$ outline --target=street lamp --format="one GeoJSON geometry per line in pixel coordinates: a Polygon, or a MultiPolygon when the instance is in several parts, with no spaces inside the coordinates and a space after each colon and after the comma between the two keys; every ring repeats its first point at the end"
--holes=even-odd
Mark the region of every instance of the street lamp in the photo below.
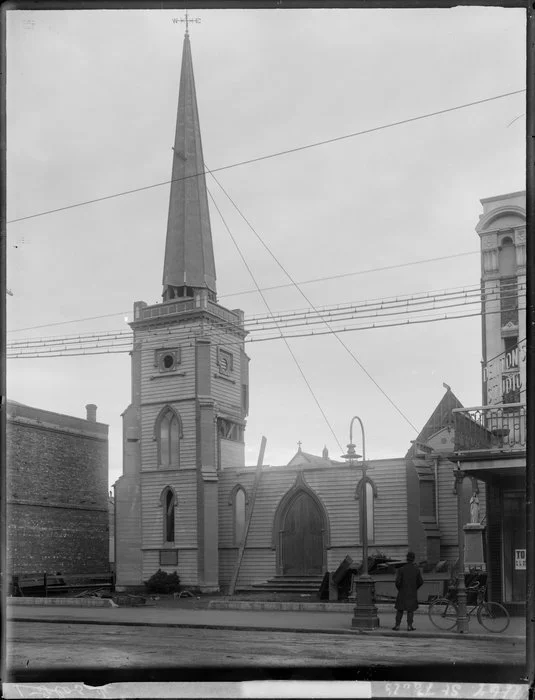
{"type": "Polygon", "coordinates": [[[353,416],[350,425],[350,443],[347,445],[348,449],[347,454],[342,456],[351,466],[355,465],[360,456],[356,452],[352,434],[354,421],[358,420],[361,426],[363,462],[359,464],[363,472],[362,481],[363,487],[360,493],[360,513],[363,555],[362,570],[360,575],[355,582],[357,598],[352,624],[352,628],[367,629],[373,629],[379,626],[379,620],[377,614],[377,608],[374,603],[374,582],[368,571],[368,563],[367,482],[366,477],[368,466],[366,462],[364,425],[358,416],[353,416]]]}
{"type": "Polygon", "coordinates": [[[469,621],[467,615],[467,596],[465,582],[464,534],[462,504],[462,489],[465,473],[461,469],[459,461],[455,473],[455,478],[457,498],[458,522],[459,571],[457,589],[457,631],[460,633],[465,633],[469,631],[469,621]]]}

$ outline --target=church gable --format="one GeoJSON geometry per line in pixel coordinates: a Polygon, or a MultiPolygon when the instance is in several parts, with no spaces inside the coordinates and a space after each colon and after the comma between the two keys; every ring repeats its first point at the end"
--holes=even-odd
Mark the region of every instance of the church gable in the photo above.
{"type": "Polygon", "coordinates": [[[288,467],[297,467],[301,466],[308,467],[312,466],[327,467],[338,464],[345,464],[342,462],[337,462],[330,459],[329,458],[328,452],[326,447],[324,448],[322,456],[315,455],[302,451],[300,442],[299,444],[299,448],[297,452],[287,464],[288,467]]]}
{"type": "Polygon", "coordinates": [[[435,452],[439,453],[451,452],[454,450],[455,442],[455,432],[452,426],[448,425],[432,435],[427,439],[426,444],[435,452]]]}
{"type": "Polygon", "coordinates": [[[429,439],[434,436],[445,428],[449,428],[453,431],[453,426],[454,422],[452,410],[458,408],[463,408],[462,404],[448,387],[446,392],[430,417],[409,450],[406,455],[406,459],[411,459],[416,456],[422,445],[426,446],[429,439]]]}

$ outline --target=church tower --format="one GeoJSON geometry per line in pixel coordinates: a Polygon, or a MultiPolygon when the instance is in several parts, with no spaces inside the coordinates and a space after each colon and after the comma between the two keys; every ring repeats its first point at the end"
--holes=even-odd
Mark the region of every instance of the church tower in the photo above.
{"type": "Polygon", "coordinates": [[[183,585],[196,586],[207,592],[219,589],[218,481],[221,468],[244,466],[244,433],[248,404],[248,359],[244,351],[243,311],[227,309],[217,303],[216,276],[190,40],[186,29],[183,48],[163,275],[162,304],[148,305],[140,300],[134,304],[131,403],[123,414],[123,474],[115,484],[116,520],[116,580],[118,588],[141,584],[159,569],[177,572],[183,585]]]}

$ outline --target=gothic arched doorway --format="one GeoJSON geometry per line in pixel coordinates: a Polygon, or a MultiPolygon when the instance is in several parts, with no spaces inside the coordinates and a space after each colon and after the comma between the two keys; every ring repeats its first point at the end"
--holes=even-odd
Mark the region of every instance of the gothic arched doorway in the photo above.
{"type": "Polygon", "coordinates": [[[300,490],[291,500],[282,518],[280,537],[280,549],[279,556],[280,570],[283,575],[294,576],[317,576],[323,574],[324,545],[324,527],[323,516],[319,506],[309,493],[300,490]]]}

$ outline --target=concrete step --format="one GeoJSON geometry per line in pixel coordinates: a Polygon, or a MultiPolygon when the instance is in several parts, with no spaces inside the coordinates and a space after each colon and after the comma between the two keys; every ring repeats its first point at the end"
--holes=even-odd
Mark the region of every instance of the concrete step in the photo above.
{"type": "Polygon", "coordinates": [[[312,594],[317,593],[318,589],[315,587],[311,588],[298,585],[290,586],[285,586],[273,584],[260,584],[254,586],[253,590],[259,592],[264,592],[297,593],[307,593],[312,594]]]}
{"type": "Polygon", "coordinates": [[[322,577],[313,576],[309,577],[285,576],[280,575],[264,582],[253,584],[252,589],[257,591],[287,593],[317,593],[322,583],[322,577]]]}
{"type": "Polygon", "coordinates": [[[268,582],[279,583],[292,583],[321,585],[323,577],[313,576],[308,577],[300,576],[286,576],[280,575],[272,578],[268,580],[268,582]]]}

